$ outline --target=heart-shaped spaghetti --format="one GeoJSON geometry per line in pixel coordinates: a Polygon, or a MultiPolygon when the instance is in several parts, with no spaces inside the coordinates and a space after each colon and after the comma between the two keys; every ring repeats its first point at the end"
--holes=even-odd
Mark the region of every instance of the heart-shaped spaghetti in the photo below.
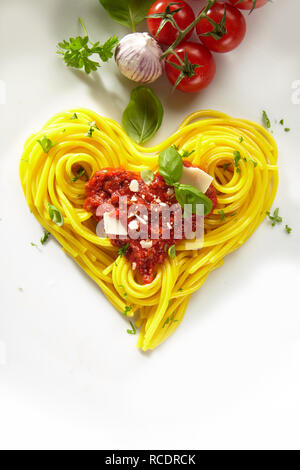
{"type": "Polygon", "coordinates": [[[54,236],[67,252],[99,286],[112,304],[121,312],[136,318],[136,326],[141,328],[138,344],[143,350],[153,349],[173,333],[182,320],[191,295],[202,285],[210,272],[222,264],[225,256],[242,245],[250,236],[262,221],[273,202],[278,185],[277,146],[272,136],[262,127],[249,121],[234,119],[222,113],[213,111],[202,111],[194,113],[183,122],[178,131],[159,145],[151,148],[144,148],[132,142],[119,124],[112,120],[85,109],[76,109],[57,114],[38,133],[31,136],[26,143],[20,165],[21,182],[29,208],[42,225],[54,236]],[[82,168],[82,172],[89,178],[103,167],[120,167],[136,172],[149,168],[157,172],[159,153],[173,144],[187,151],[194,151],[186,160],[203,168],[214,178],[213,184],[217,193],[218,206],[205,220],[205,236],[203,248],[199,250],[185,250],[183,242],[178,245],[176,258],[168,258],[162,266],[158,266],[155,278],[150,284],[141,284],[125,257],[118,256],[118,251],[107,238],[99,238],[96,233],[96,223],[92,215],[84,210],[85,184],[84,178],[74,178],[74,168],[82,168]],[[58,209],[64,220],[63,225],[54,223],[49,214],[49,204],[58,209]],[[43,138],[48,146],[42,146],[43,138]]]}

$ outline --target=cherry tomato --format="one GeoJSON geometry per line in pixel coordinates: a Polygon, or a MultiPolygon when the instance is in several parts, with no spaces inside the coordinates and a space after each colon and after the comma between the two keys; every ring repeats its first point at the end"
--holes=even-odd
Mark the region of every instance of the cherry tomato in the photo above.
{"type": "Polygon", "coordinates": [[[184,69],[184,77],[176,88],[181,91],[190,93],[197,92],[208,86],[214,78],[216,71],[216,66],[215,61],[210,51],[202,45],[198,43],[186,41],[179,45],[175,50],[175,51],[182,62],[181,64],[177,57],[171,54],[167,57],[166,68],[166,72],[169,80],[174,86],[182,72],[169,63],[170,62],[180,66],[184,69]],[[195,64],[199,65],[201,67],[194,67],[195,64]],[[188,65],[186,63],[188,59],[188,65]],[[183,62],[185,65],[182,66],[183,62]]]}
{"type": "Polygon", "coordinates": [[[232,4],[238,8],[244,10],[251,10],[254,8],[259,8],[267,4],[268,0],[256,0],[256,2],[254,5],[254,0],[244,0],[243,2],[239,3],[238,4],[239,0],[229,0],[231,4],[232,4]]]}
{"type": "MultiPolygon", "coordinates": [[[[195,17],[194,13],[191,7],[184,1],[175,2],[175,4],[167,0],[158,0],[149,8],[148,16],[159,14],[163,16],[159,18],[148,18],[147,22],[149,33],[156,38],[159,43],[170,46],[172,45],[177,38],[178,32],[170,22],[166,22],[162,29],[156,37],[156,35],[161,23],[164,19],[163,15],[167,12],[167,8],[171,12],[181,9],[180,11],[171,15],[182,31],[194,21],[195,17]]],[[[193,30],[184,37],[188,39],[192,34],[193,30]]]]}
{"type": "Polygon", "coordinates": [[[218,25],[214,26],[204,17],[197,25],[196,30],[199,38],[206,47],[214,52],[225,53],[235,49],[244,39],[246,32],[246,23],[244,17],[240,11],[228,3],[220,2],[216,2],[208,12],[206,15],[218,25]],[[212,36],[206,36],[202,35],[212,31],[220,37],[219,40],[212,36]],[[225,8],[226,6],[226,16],[225,23],[222,24],[222,19],[224,19],[225,8]]]}

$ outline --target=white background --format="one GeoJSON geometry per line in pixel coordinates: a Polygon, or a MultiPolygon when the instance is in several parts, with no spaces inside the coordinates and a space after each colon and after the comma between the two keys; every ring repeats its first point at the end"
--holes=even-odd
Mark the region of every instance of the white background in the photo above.
{"type": "MultiPolygon", "coordinates": [[[[208,89],[197,95],[171,94],[167,80],[163,77],[153,86],[166,107],[164,122],[155,142],[171,134],[187,114],[197,109],[214,108],[235,116],[260,121],[262,108],[268,111],[280,150],[280,186],[275,205],[293,230],[291,235],[285,234],[283,225],[273,229],[266,220],[245,246],[227,258],[224,266],[211,274],[205,285],[193,298],[184,321],[174,336],[151,354],[143,354],[135,348],[136,338],[126,334],[127,323],[108,303],[98,289],[53,240],[39,250],[29,244],[39,241],[42,230],[27,208],[18,180],[18,163],[24,142],[30,133],[39,129],[52,114],[70,107],[85,106],[119,121],[133,85],[120,76],[113,61],[91,77],[67,68],[55,52],[58,41],[80,32],[77,16],[84,18],[92,39],[102,41],[113,33],[124,35],[127,31],[111,20],[96,0],[0,0],[0,79],[6,83],[8,101],[0,106],[0,263],[1,283],[0,339],[2,354],[6,348],[6,360],[0,361],[0,448],[108,448],[112,449],[169,448],[300,448],[300,319],[299,298],[300,224],[299,220],[300,138],[300,104],[292,104],[292,82],[300,79],[299,42],[300,1],[296,0],[275,1],[247,18],[248,30],[246,41],[233,53],[217,57],[218,76],[208,89]],[[292,130],[288,134],[274,121],[282,118],[292,130]]],[[[204,2],[193,0],[196,10],[204,2]]]]}

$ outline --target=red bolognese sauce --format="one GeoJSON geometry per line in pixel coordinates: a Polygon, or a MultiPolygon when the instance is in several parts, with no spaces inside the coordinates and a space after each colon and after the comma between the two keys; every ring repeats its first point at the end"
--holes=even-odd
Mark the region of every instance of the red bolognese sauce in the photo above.
{"type": "MultiPolygon", "coordinates": [[[[132,264],[132,268],[139,273],[144,284],[151,283],[154,279],[157,265],[163,264],[168,255],[169,248],[184,239],[183,234],[181,237],[175,236],[176,211],[181,214],[181,208],[176,199],[173,187],[167,185],[162,176],[156,173],[151,184],[146,184],[138,173],[119,168],[105,168],[100,171],[96,172],[86,186],[86,199],[84,205],[85,210],[92,213],[99,223],[103,218],[103,211],[99,213],[99,206],[103,207],[104,212],[106,206],[114,209],[116,219],[121,217],[121,211],[125,210],[127,223],[127,233],[133,220],[137,229],[141,229],[143,224],[147,225],[146,234],[144,229],[144,237],[137,239],[116,237],[111,239],[112,245],[123,249],[126,257],[132,264]],[[168,238],[162,237],[165,232],[163,217],[159,215],[159,223],[154,227],[150,226],[152,219],[150,215],[151,210],[161,211],[168,206],[174,209],[170,214],[168,223],[169,233],[168,238]],[[147,215],[140,216],[136,215],[129,216],[130,208],[134,209],[135,205],[142,205],[147,211],[147,215]],[[121,208],[119,204],[120,197],[127,197],[126,206],[121,208]]],[[[210,198],[213,204],[213,210],[217,204],[217,196],[212,184],[206,192],[206,196],[210,198]]],[[[184,162],[184,166],[193,166],[188,162],[184,162]]]]}

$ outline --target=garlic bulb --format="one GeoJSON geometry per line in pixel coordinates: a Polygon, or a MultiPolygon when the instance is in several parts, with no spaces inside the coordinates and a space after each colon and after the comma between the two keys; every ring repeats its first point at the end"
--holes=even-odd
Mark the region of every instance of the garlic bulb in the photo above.
{"type": "Polygon", "coordinates": [[[151,83],[158,79],[163,74],[164,66],[164,62],[161,58],[163,52],[156,40],[147,33],[134,33],[126,36],[121,40],[116,50],[115,57],[116,62],[122,74],[129,79],[136,82],[145,83],[151,83]]]}

